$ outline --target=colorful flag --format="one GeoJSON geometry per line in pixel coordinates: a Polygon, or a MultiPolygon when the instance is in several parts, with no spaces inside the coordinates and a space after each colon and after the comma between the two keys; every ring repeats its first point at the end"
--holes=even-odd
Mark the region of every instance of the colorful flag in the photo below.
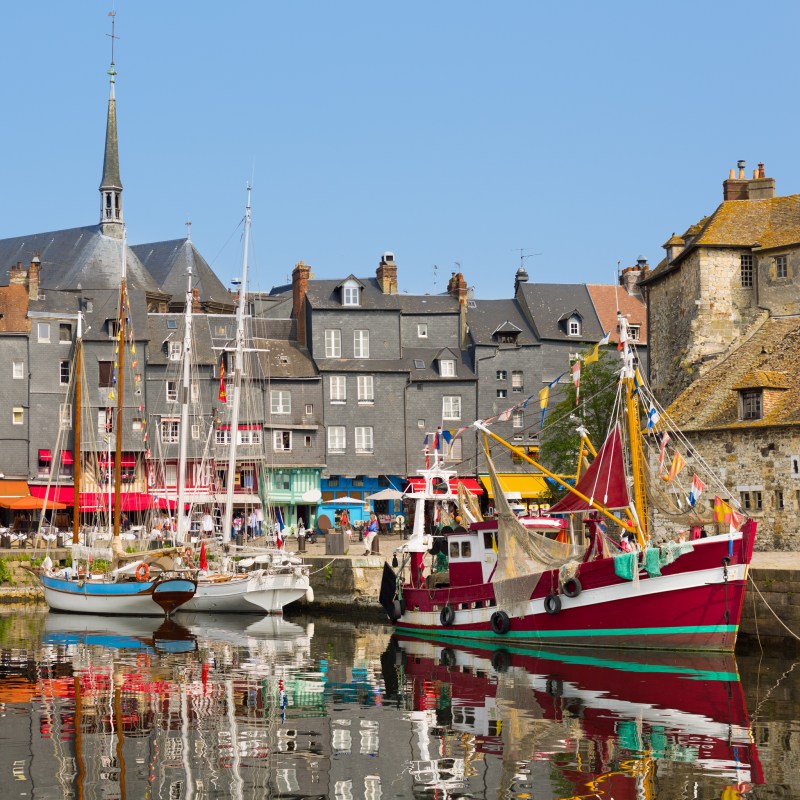
{"type": "Polygon", "coordinates": [[[622,320],[618,314],[619,324],[618,322],[619,332],[619,337],[618,350],[623,350],[628,338],[627,333],[627,322],[622,320]]]}
{"type": "Polygon", "coordinates": [[[225,373],[224,360],[221,360],[220,365],[220,384],[219,389],[218,398],[221,403],[227,403],[227,396],[225,384],[225,373]]]}
{"type": "Polygon", "coordinates": [[[665,456],[666,447],[669,441],[670,441],[670,437],[667,431],[664,431],[661,438],[659,453],[659,475],[663,474],[663,467],[665,456]]]}
{"type": "Polygon", "coordinates": [[[599,351],[600,343],[598,342],[591,351],[586,354],[583,360],[585,364],[588,364],[596,362],[599,360],[599,351]]]}
{"type": "Polygon", "coordinates": [[[696,474],[694,474],[691,488],[688,500],[689,504],[693,509],[697,502],[697,501],[705,488],[705,485],[696,474]]]}
{"type": "Polygon", "coordinates": [[[664,479],[668,481],[673,481],[687,464],[679,452],[675,451],[669,473],[664,479]]]}
{"type": "Polygon", "coordinates": [[[653,429],[656,425],[660,418],[660,415],[652,402],[651,401],[650,407],[647,413],[647,424],[646,426],[648,431],[653,429]]]}
{"type": "Polygon", "coordinates": [[[207,571],[208,569],[208,564],[205,543],[204,539],[201,543],[199,558],[199,569],[207,571]]]}
{"type": "Polygon", "coordinates": [[[732,508],[723,500],[719,496],[715,496],[714,501],[714,521],[717,523],[730,523],[732,515],[732,508]]]}
{"type": "Polygon", "coordinates": [[[638,366],[635,370],[633,380],[634,385],[634,389],[632,395],[638,394],[643,382],[643,380],[638,368],[638,366]]]}
{"type": "Polygon", "coordinates": [[[513,406],[501,412],[497,417],[498,421],[503,421],[503,422],[507,421],[511,418],[513,410],[513,406]]]}
{"type": "Polygon", "coordinates": [[[572,366],[572,380],[575,386],[576,390],[576,407],[579,402],[580,380],[581,367],[581,363],[578,359],[572,366]]]}

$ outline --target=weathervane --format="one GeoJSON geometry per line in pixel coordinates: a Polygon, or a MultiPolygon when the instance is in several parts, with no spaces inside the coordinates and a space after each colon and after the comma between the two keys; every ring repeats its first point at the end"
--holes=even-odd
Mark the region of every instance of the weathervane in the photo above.
{"type": "Polygon", "coordinates": [[[105,34],[111,38],[111,65],[108,73],[111,77],[112,83],[114,80],[114,76],[117,74],[115,70],[114,49],[114,41],[120,38],[115,35],[115,20],[116,12],[113,8],[108,14],[111,18],[112,28],[110,34],[105,34]]]}

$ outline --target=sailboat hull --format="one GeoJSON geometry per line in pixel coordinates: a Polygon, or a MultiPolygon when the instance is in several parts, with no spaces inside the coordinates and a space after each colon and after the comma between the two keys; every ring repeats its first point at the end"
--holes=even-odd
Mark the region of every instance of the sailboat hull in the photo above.
{"type": "Polygon", "coordinates": [[[275,574],[256,572],[219,580],[199,579],[196,595],[182,606],[182,611],[193,612],[280,614],[285,606],[305,596],[309,589],[309,577],[304,571],[275,574]]]}
{"type": "Polygon", "coordinates": [[[403,612],[395,621],[398,631],[417,635],[436,631],[437,636],[464,641],[522,642],[540,644],[624,648],[680,649],[731,652],[735,646],[755,532],[754,526],[743,533],[712,537],[693,543],[695,548],[661,570],[661,576],[638,575],[638,580],[626,580],[616,575],[613,557],[582,563],[578,572],[582,591],[575,597],[566,596],[559,586],[557,570],[543,573],[531,598],[525,603],[521,613],[509,614],[508,629],[501,633],[492,628],[492,616],[498,611],[492,583],[431,589],[402,586],[403,612]],[[555,594],[558,603],[546,598],[555,594]],[[441,611],[447,605],[453,614],[441,611]]]}
{"type": "Polygon", "coordinates": [[[196,588],[196,581],[182,578],[166,578],[155,581],[110,582],[69,580],[40,574],[39,579],[44,590],[45,600],[50,610],[84,614],[105,615],[160,616],[170,613],[182,605],[194,595],[196,588]]]}

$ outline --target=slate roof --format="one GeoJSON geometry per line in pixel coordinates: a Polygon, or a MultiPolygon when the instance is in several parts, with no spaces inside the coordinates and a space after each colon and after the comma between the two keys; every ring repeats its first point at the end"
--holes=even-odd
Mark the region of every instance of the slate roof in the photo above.
{"type": "Polygon", "coordinates": [[[768,318],[750,338],[681,393],[668,410],[677,427],[685,431],[697,431],[717,429],[755,429],[773,426],[800,425],[800,388],[794,378],[800,353],[800,317],[768,318]],[[779,389],[786,386],[786,391],[776,391],[770,403],[765,404],[763,420],[738,421],[738,389],[752,386],[779,389]]]}
{"type": "Polygon", "coordinates": [[[458,298],[450,294],[422,295],[404,294],[397,295],[400,310],[404,315],[422,314],[426,315],[435,314],[458,314],[460,310],[458,298]]]}
{"type": "Polygon", "coordinates": [[[190,240],[186,238],[159,242],[135,245],[131,248],[165,294],[170,294],[174,300],[182,300],[186,290],[186,274],[188,267],[193,270],[192,286],[199,290],[198,294],[201,302],[206,303],[211,302],[233,308],[235,303],[234,299],[190,240]]]}
{"type": "MultiPolygon", "coordinates": [[[[8,270],[21,261],[26,268],[35,254],[40,257],[40,286],[44,289],[76,290],[79,285],[83,291],[119,288],[121,272],[121,239],[104,236],[99,225],[95,225],[16,237],[0,240],[0,283],[8,284],[8,270]]],[[[158,291],[158,285],[129,245],[127,257],[128,286],[134,290],[158,291]]]]}
{"type": "MultiPolygon", "coordinates": [[[[109,341],[109,348],[114,340],[108,335],[107,320],[116,320],[118,316],[119,287],[115,290],[97,290],[83,293],[84,298],[92,302],[92,311],[86,310],[84,318],[84,331],[83,338],[87,341],[109,341]]],[[[142,293],[131,292],[129,296],[131,308],[131,323],[133,327],[135,341],[145,341],[148,336],[148,316],[146,299],[142,293]]]]}
{"type": "Polygon", "coordinates": [[[404,348],[402,357],[399,361],[405,370],[409,371],[409,380],[415,382],[423,382],[436,381],[444,383],[448,382],[475,381],[476,378],[468,352],[455,350],[448,348],[404,348]],[[438,358],[442,353],[452,354],[455,360],[455,376],[451,377],[440,376],[438,358]],[[415,364],[416,360],[424,363],[424,368],[418,368],[415,364]]]}
{"type": "Polygon", "coordinates": [[[587,288],[585,284],[553,284],[525,283],[520,286],[518,295],[526,305],[532,318],[539,339],[584,342],[600,341],[604,333],[587,288]],[[580,336],[569,336],[564,327],[558,323],[566,308],[578,310],[582,318],[582,332],[580,336]]]}
{"type": "Polygon", "coordinates": [[[499,344],[493,336],[496,331],[507,330],[511,332],[516,329],[520,330],[517,340],[518,345],[536,345],[538,341],[535,334],[516,300],[512,299],[503,299],[499,300],[474,300],[474,307],[467,306],[467,321],[471,338],[475,345],[486,345],[493,346],[499,344]]]}
{"type": "Polygon", "coordinates": [[[610,342],[619,342],[619,332],[617,326],[617,308],[627,317],[629,324],[639,325],[639,338],[636,343],[647,344],[647,310],[643,299],[639,296],[629,294],[622,286],[587,284],[587,288],[604,332],[610,332],[610,342]]]}
{"type": "Polygon", "coordinates": [[[358,308],[364,311],[376,311],[397,310],[399,306],[398,295],[387,295],[381,291],[375,278],[356,279],[365,286],[361,293],[361,301],[360,306],[343,306],[340,288],[343,282],[341,279],[326,280],[314,279],[308,281],[306,299],[314,309],[346,309],[351,310],[358,308]]]}
{"type": "MultiPolygon", "coordinates": [[[[148,363],[152,365],[164,365],[176,363],[169,360],[163,346],[166,341],[182,343],[184,334],[184,317],[183,313],[163,314],[150,313],[148,317],[148,334],[150,346],[148,350],[148,363]],[[174,328],[168,327],[174,323],[174,328]]],[[[211,333],[206,315],[194,315],[192,322],[192,330],[193,346],[192,359],[196,365],[214,365],[219,357],[213,349],[211,333]]]]}

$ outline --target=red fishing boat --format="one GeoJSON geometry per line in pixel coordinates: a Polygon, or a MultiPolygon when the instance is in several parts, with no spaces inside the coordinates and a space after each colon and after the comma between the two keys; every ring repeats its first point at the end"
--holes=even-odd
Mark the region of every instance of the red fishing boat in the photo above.
{"type": "Polygon", "coordinates": [[[395,551],[392,565],[385,564],[380,601],[399,631],[418,635],[433,632],[460,642],[498,641],[578,646],[733,651],[736,641],[757,523],[737,513],[722,482],[707,473],[700,456],[689,457],[690,446],[658,407],[635,366],[634,353],[624,344],[618,399],[619,419],[611,423],[607,439],[574,487],[495,434],[484,421],[473,423],[483,435],[497,518],[483,522],[464,500],[466,493],[453,490],[455,475],[434,458],[433,466],[420,472],[425,484],[416,495],[413,535],[395,551]],[[520,521],[509,506],[495,472],[488,447],[495,441],[569,491],[550,511],[550,517],[520,521]],[[454,521],[459,514],[464,523],[442,528],[434,541],[431,508],[444,508],[454,521]],[[426,575],[428,554],[439,552],[449,560],[448,569],[426,575]],[[679,449],[691,460],[693,469],[678,476],[686,462],[679,449]],[[659,500],[659,524],[648,500],[659,500]],[[708,483],[707,495],[714,503],[698,498],[708,483]],[[689,487],[682,486],[691,471],[695,474],[689,487]],[[644,431],[640,403],[647,411],[644,431]]]}

